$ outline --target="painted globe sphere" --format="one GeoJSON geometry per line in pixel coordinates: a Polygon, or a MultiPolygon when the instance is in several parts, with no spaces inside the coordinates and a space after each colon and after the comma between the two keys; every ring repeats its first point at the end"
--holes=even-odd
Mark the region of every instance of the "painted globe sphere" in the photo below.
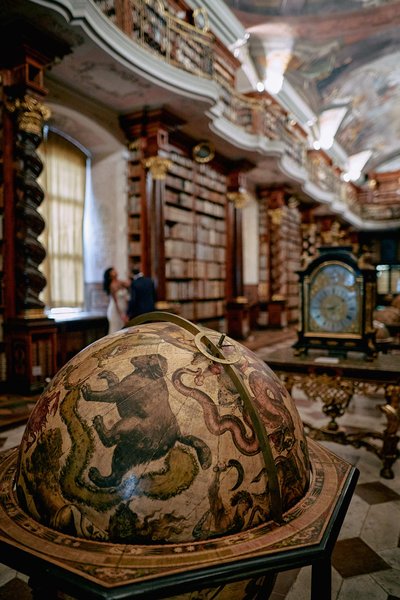
{"type": "Polygon", "coordinates": [[[214,331],[197,327],[185,320],[171,316],[171,320],[144,322],[98,340],[79,353],[60,370],[39,398],[27,425],[20,448],[15,482],[18,501],[23,510],[42,525],[76,537],[115,543],[138,544],[190,543],[247,531],[269,521],[278,521],[305,496],[309,485],[310,473],[307,445],[299,415],[292,399],[278,378],[265,363],[243,345],[214,331]]]}

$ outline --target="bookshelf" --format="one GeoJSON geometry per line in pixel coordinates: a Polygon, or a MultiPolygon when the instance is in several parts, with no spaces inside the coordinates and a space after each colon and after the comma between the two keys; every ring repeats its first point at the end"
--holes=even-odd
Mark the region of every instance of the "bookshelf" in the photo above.
{"type": "Polygon", "coordinates": [[[297,200],[284,189],[279,187],[272,189],[263,189],[259,190],[260,203],[259,208],[259,232],[260,248],[259,271],[259,288],[258,292],[260,304],[259,326],[282,327],[298,322],[299,314],[299,288],[297,272],[300,268],[302,259],[306,252],[303,239],[304,230],[302,226],[302,217],[297,205],[297,200]]]}
{"type": "Polygon", "coordinates": [[[259,218],[258,222],[259,230],[259,274],[258,295],[260,307],[258,322],[259,327],[268,325],[267,303],[269,296],[269,292],[270,284],[269,280],[270,258],[269,228],[268,221],[268,210],[266,200],[261,200],[259,204],[259,209],[258,214],[259,218]]]}
{"type": "Polygon", "coordinates": [[[226,280],[226,249],[227,245],[226,210],[227,177],[213,165],[199,163],[191,156],[195,140],[171,141],[165,136],[158,136],[157,141],[162,140],[151,157],[145,157],[142,148],[148,148],[148,144],[143,140],[130,145],[130,155],[128,163],[128,249],[130,266],[140,265],[143,271],[156,280],[158,302],[167,304],[168,308],[190,320],[199,321],[218,327],[225,314],[226,280]],[[167,165],[162,175],[151,168],[157,163],[167,165]]]}
{"type": "Polygon", "coordinates": [[[130,269],[139,265],[143,269],[142,262],[143,226],[145,211],[145,206],[143,202],[145,190],[145,172],[142,166],[142,154],[139,144],[130,148],[130,155],[128,163],[128,213],[127,217],[128,225],[128,248],[130,269]]]}
{"type": "MultiPolygon", "coordinates": [[[[3,129],[3,118],[0,121],[0,202],[0,386],[5,383],[7,377],[6,368],[6,359],[3,327],[4,329],[4,253],[3,251],[4,247],[3,243],[4,233],[4,182],[3,159],[3,140],[4,136],[3,129]]],[[[2,114],[4,108],[3,105],[3,86],[0,82],[0,113],[2,114]]]]}
{"type": "Polygon", "coordinates": [[[224,318],[225,308],[226,268],[226,199],[227,185],[225,176],[209,165],[196,163],[188,154],[178,147],[171,146],[168,150],[161,152],[162,156],[170,160],[170,167],[165,183],[165,204],[164,209],[165,231],[165,257],[166,299],[168,303],[179,304],[179,311],[182,316],[191,320],[218,320],[224,318]]]}
{"type": "Polygon", "coordinates": [[[295,203],[289,200],[289,204],[283,203],[275,208],[270,208],[268,212],[270,239],[270,316],[269,325],[282,326],[297,322],[299,317],[299,293],[297,272],[301,265],[302,244],[301,221],[301,215],[295,203]],[[271,310],[274,314],[273,322],[271,322],[271,310]]]}

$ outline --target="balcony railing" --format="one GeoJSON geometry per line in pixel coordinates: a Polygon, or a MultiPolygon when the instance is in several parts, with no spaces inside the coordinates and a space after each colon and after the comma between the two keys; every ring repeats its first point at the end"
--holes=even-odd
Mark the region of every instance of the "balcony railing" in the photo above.
{"type": "Polygon", "coordinates": [[[370,220],[383,220],[400,219],[400,195],[395,191],[377,190],[372,190],[358,192],[357,211],[362,218],[370,220]]]}
{"type": "Polygon", "coordinates": [[[170,64],[202,77],[210,78],[213,74],[213,35],[207,31],[202,31],[168,11],[161,0],[93,0],[99,9],[118,27],[134,41],[170,64]]]}
{"type": "Polygon", "coordinates": [[[228,55],[224,56],[213,35],[206,28],[197,27],[184,19],[193,16],[189,8],[184,15],[172,13],[163,0],[93,0],[98,8],[119,28],[135,42],[167,63],[203,78],[214,79],[219,85],[223,117],[249,133],[265,137],[271,141],[279,140],[283,142],[284,153],[308,174],[309,179],[322,190],[332,193],[361,218],[380,220],[400,218],[400,200],[398,196],[392,200],[385,199],[382,207],[379,191],[375,193],[373,201],[364,192],[360,192],[355,186],[342,181],[339,169],[325,160],[325,156],[316,151],[307,151],[307,140],[303,131],[299,134],[300,125],[294,126],[284,110],[277,102],[264,93],[256,96],[239,94],[235,89],[235,73],[228,55]]]}

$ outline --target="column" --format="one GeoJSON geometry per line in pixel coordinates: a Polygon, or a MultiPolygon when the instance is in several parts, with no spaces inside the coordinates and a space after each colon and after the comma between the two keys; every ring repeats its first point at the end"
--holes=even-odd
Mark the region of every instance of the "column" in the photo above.
{"type": "Polygon", "coordinates": [[[164,215],[165,189],[165,181],[168,169],[171,163],[168,159],[157,156],[153,156],[145,159],[144,164],[147,170],[146,187],[147,204],[149,213],[148,223],[150,223],[149,234],[149,250],[151,270],[150,274],[153,278],[156,284],[157,294],[157,304],[159,308],[167,309],[166,297],[165,254],[164,215]]]}
{"type": "Polygon", "coordinates": [[[39,267],[45,256],[45,250],[38,239],[46,224],[37,210],[44,199],[44,193],[37,181],[43,166],[37,151],[42,139],[44,125],[51,113],[42,101],[47,92],[44,86],[44,71],[56,56],[61,57],[68,49],[34,30],[28,23],[19,22],[17,28],[10,27],[0,33],[2,45],[7,44],[7,52],[3,52],[0,58],[0,69],[4,84],[3,122],[4,224],[4,281],[5,287],[4,310],[4,328],[6,344],[7,372],[7,384],[10,389],[23,392],[39,391],[56,372],[57,340],[55,323],[45,315],[44,304],[39,297],[46,284],[46,280],[39,267]]]}
{"type": "Polygon", "coordinates": [[[168,169],[171,162],[166,156],[169,146],[169,134],[183,123],[181,119],[162,108],[151,110],[146,108],[120,118],[120,125],[128,139],[128,147],[139,149],[138,157],[135,163],[139,175],[140,187],[141,254],[140,259],[141,268],[144,274],[153,278],[155,282],[157,293],[157,309],[169,311],[170,307],[166,299],[164,211],[165,199],[165,186],[168,169]]]}
{"type": "Polygon", "coordinates": [[[227,230],[228,234],[227,239],[227,324],[228,334],[237,339],[246,339],[250,331],[250,323],[249,304],[248,300],[243,293],[243,255],[242,232],[242,208],[247,203],[248,199],[243,173],[237,171],[230,174],[227,198],[227,230]]]}

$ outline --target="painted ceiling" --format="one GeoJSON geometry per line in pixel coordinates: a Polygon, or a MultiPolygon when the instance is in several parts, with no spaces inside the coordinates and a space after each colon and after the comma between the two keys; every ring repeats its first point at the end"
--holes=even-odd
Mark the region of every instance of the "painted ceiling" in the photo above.
{"type": "Polygon", "coordinates": [[[226,4],[231,8],[250,34],[248,45],[261,82],[273,62],[317,116],[316,127],[320,135],[326,132],[328,123],[335,139],[350,157],[360,157],[364,173],[375,171],[392,171],[400,168],[400,0],[225,0],[226,4]]]}

